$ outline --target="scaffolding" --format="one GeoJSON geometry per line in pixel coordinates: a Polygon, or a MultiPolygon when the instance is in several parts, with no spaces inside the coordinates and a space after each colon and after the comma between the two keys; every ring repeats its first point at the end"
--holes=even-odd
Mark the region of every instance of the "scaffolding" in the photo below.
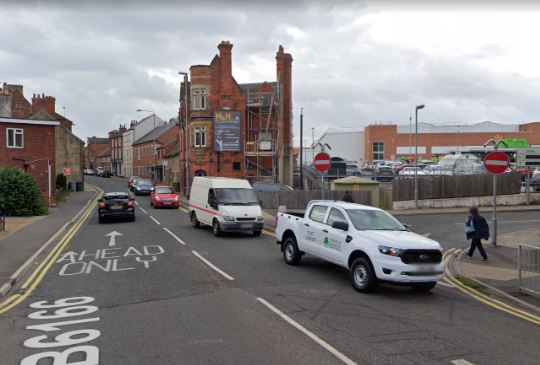
{"type": "Polygon", "coordinates": [[[277,83],[271,84],[272,91],[261,91],[260,84],[246,85],[247,90],[246,95],[246,114],[247,125],[245,147],[245,155],[244,178],[252,182],[270,182],[275,183],[278,179],[278,164],[279,146],[278,142],[279,132],[278,124],[279,116],[279,100],[278,87],[277,83]]]}

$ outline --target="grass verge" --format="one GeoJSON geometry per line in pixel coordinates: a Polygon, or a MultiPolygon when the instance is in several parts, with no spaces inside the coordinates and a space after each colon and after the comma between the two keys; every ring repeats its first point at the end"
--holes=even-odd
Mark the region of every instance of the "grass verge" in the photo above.
{"type": "Polygon", "coordinates": [[[491,295],[488,289],[487,288],[468,278],[463,276],[458,276],[456,279],[464,285],[472,289],[477,291],[482,294],[489,297],[491,295]]]}

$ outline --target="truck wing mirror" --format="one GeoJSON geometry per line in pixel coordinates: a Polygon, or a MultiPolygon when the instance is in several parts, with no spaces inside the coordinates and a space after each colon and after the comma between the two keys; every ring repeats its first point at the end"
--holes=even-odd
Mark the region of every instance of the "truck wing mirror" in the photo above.
{"type": "Polygon", "coordinates": [[[332,228],[339,229],[344,231],[348,231],[349,226],[347,222],[340,221],[336,221],[332,223],[332,228]]]}

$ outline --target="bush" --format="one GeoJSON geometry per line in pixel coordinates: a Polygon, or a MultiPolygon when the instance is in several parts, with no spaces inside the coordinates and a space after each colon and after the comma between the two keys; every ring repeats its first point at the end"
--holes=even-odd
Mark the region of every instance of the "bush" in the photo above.
{"type": "Polygon", "coordinates": [[[67,177],[66,176],[62,174],[58,174],[56,178],[56,188],[59,189],[66,189],[67,179],[67,177]]]}
{"type": "Polygon", "coordinates": [[[47,208],[41,200],[41,194],[39,188],[35,179],[30,175],[17,168],[7,167],[9,168],[0,168],[0,212],[8,216],[25,216],[44,215],[48,213],[47,208]]]}

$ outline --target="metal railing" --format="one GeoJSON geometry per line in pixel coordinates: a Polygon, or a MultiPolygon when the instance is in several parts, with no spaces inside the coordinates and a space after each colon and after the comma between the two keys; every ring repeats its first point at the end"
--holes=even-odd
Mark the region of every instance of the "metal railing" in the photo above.
{"type": "Polygon", "coordinates": [[[519,289],[532,295],[540,298],[540,247],[520,244],[518,248],[518,281],[519,289]]]}

